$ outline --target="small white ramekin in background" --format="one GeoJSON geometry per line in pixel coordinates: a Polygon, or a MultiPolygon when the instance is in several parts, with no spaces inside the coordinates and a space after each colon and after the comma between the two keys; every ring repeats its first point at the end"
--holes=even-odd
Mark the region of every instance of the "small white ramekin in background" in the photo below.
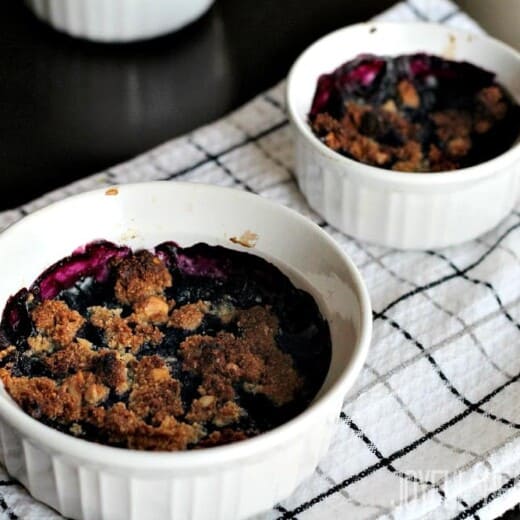
{"type": "Polygon", "coordinates": [[[277,428],[253,438],[223,446],[183,452],[143,452],[106,446],[75,438],[48,427],[23,412],[0,385],[0,461],[35,497],[69,518],[87,520],[131,520],[154,519],[185,520],[233,520],[245,518],[272,506],[290,494],[315,468],[327,449],[335,429],[345,393],[353,383],[365,360],[370,340],[372,319],[368,294],[358,271],[330,236],[309,220],[288,209],[246,192],[197,184],[158,182],[120,186],[115,190],[100,190],[72,197],[26,217],[0,235],[0,310],[8,297],[29,284],[47,267],[83,244],[102,238],[134,247],[151,247],[165,240],[174,240],[184,246],[200,241],[245,250],[243,246],[232,244],[230,238],[251,230],[259,236],[255,248],[246,250],[271,261],[290,277],[295,285],[309,291],[315,298],[330,328],[332,343],[332,360],[325,382],[310,406],[301,414],[277,428]]]}
{"type": "Polygon", "coordinates": [[[74,36],[96,41],[111,42],[125,42],[155,37],[179,29],[195,20],[208,10],[214,0],[24,0],[29,8],[35,13],[37,17],[51,25],[56,29],[74,36]]]}
{"type": "Polygon", "coordinates": [[[406,173],[386,170],[360,163],[331,150],[314,135],[308,123],[308,116],[319,75],[332,71],[343,63],[363,53],[397,56],[421,51],[456,60],[465,60],[496,73],[498,81],[506,87],[516,100],[520,102],[520,54],[503,43],[483,35],[475,35],[434,24],[420,23],[365,23],[344,28],[330,34],[315,42],[298,58],[289,75],[287,87],[287,100],[290,121],[294,130],[296,151],[296,171],[299,185],[310,205],[332,225],[354,237],[386,246],[408,249],[419,249],[445,247],[472,239],[492,228],[511,211],[518,198],[520,183],[520,143],[514,146],[496,158],[472,167],[441,173],[406,173]]]}

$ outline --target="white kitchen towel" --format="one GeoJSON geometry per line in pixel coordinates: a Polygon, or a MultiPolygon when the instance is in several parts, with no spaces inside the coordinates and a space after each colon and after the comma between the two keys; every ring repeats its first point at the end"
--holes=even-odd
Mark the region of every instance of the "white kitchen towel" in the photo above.
{"type": "MultiPolygon", "coordinates": [[[[210,183],[248,190],[293,208],[322,225],[355,261],[368,285],[374,310],[374,336],[367,362],[356,384],[346,398],[333,445],[313,476],[300,486],[290,498],[258,517],[264,520],[278,519],[451,518],[493,518],[520,502],[520,409],[520,214],[516,209],[493,231],[469,243],[440,251],[404,252],[373,246],[346,236],[324,223],[306,204],[294,181],[292,143],[284,106],[284,86],[283,82],[223,119],[163,145],[131,161],[65,187],[24,206],[0,214],[2,228],[48,203],[85,190],[127,182],[163,179],[210,183]]],[[[380,20],[429,20],[477,32],[482,29],[447,0],[407,0],[382,13],[380,20]]],[[[0,469],[0,519],[57,519],[61,516],[31,498],[25,490],[0,469]]]]}

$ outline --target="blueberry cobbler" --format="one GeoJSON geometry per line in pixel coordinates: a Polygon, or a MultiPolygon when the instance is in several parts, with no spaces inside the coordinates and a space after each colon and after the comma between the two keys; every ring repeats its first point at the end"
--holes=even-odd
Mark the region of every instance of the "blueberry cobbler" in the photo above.
{"type": "Polygon", "coordinates": [[[382,168],[406,172],[438,172],[468,167],[488,160],[502,153],[512,146],[520,132],[520,108],[503,86],[496,82],[494,74],[467,62],[457,62],[421,53],[394,57],[363,55],[345,63],[331,73],[322,75],[318,81],[309,117],[309,121],[313,131],[329,148],[357,161],[382,168]]]}
{"type": "Polygon", "coordinates": [[[109,445],[142,450],[181,450],[215,446],[249,438],[291,419],[305,409],[320,388],[329,367],[331,351],[330,331],[311,295],[296,288],[276,267],[255,255],[200,243],[184,249],[172,242],[161,243],[152,250],[135,251],[104,241],[88,244],[49,268],[27,289],[23,289],[10,298],[3,313],[0,330],[0,376],[9,394],[25,412],[47,425],[77,437],[109,445]]]}

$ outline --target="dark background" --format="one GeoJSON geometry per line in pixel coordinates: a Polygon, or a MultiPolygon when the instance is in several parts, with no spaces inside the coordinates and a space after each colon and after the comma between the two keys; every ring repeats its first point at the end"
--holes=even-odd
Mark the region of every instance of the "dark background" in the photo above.
{"type": "Polygon", "coordinates": [[[114,165],[165,141],[224,115],[283,78],[297,55],[317,38],[336,28],[369,18],[392,4],[394,0],[347,1],[343,0],[218,0],[208,13],[195,23],[177,33],[145,42],[129,44],[98,44],[74,39],[53,30],[33,17],[20,0],[2,0],[3,13],[0,22],[0,210],[16,206],[64,184],[114,165]]]}

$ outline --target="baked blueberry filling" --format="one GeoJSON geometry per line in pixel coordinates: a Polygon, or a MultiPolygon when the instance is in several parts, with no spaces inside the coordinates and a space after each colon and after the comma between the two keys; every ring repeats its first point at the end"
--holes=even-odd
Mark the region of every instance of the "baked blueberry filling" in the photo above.
{"type": "Polygon", "coordinates": [[[329,329],[310,293],[297,289],[277,267],[255,255],[200,243],[183,249],[173,242],[164,242],[150,251],[136,251],[101,240],[84,246],[47,269],[29,288],[23,288],[8,300],[0,325],[0,377],[13,399],[31,416],[60,431],[99,443],[142,450],[179,450],[213,446],[245,439],[276,427],[304,411],[320,388],[330,365],[331,345],[329,329]]]}
{"type": "Polygon", "coordinates": [[[520,107],[502,85],[497,82],[494,74],[470,63],[453,61],[422,53],[395,57],[363,55],[345,63],[329,74],[323,74],[318,81],[309,116],[309,121],[313,131],[328,147],[348,157],[370,165],[406,172],[439,172],[472,166],[496,157],[511,147],[520,134],[520,107]]]}

